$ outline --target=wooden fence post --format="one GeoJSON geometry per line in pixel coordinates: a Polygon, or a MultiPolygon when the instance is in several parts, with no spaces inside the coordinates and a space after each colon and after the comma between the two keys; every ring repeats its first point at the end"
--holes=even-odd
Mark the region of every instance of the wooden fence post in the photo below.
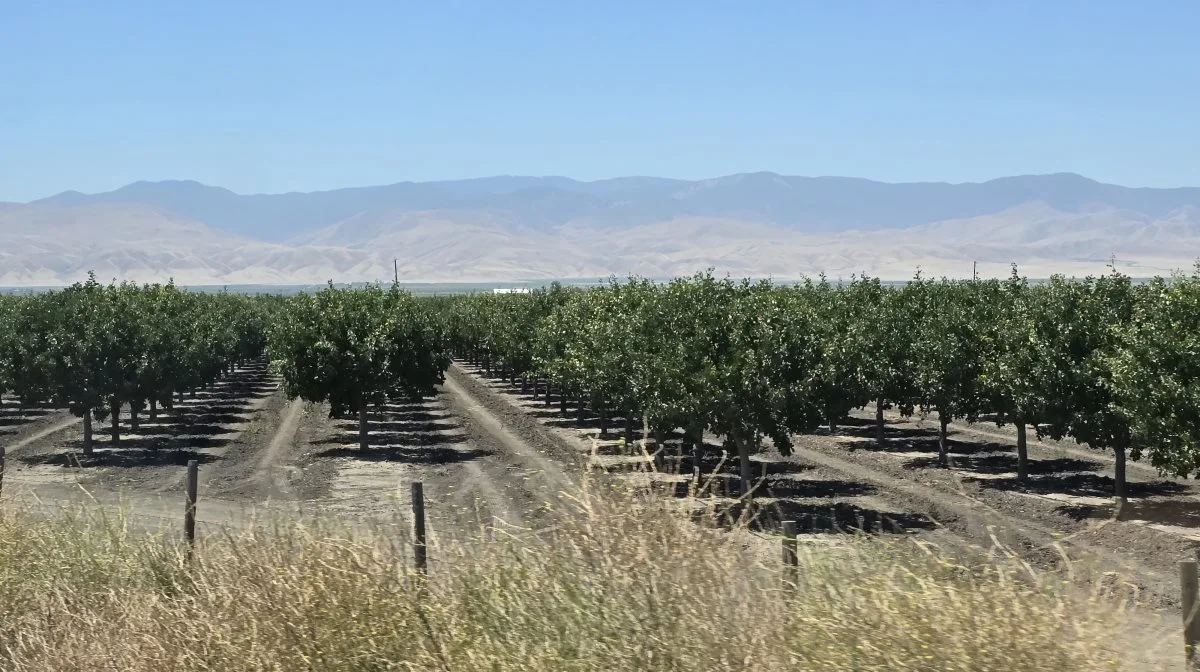
{"type": "Polygon", "coordinates": [[[185,501],[185,515],[184,528],[187,545],[187,555],[189,562],[193,556],[195,544],[196,509],[198,485],[198,460],[189,460],[187,466],[187,475],[185,501]]]}
{"type": "Polygon", "coordinates": [[[5,468],[5,462],[6,450],[4,446],[0,446],[0,493],[2,493],[3,479],[5,468]]]}
{"type": "Polygon", "coordinates": [[[798,559],[797,522],[788,520],[782,522],[783,533],[782,548],[782,556],[784,567],[784,587],[788,589],[795,589],[798,584],[798,559]]]}
{"type": "Polygon", "coordinates": [[[1184,630],[1185,656],[1187,669],[1196,669],[1199,662],[1196,649],[1197,644],[1200,640],[1200,613],[1196,613],[1200,605],[1200,575],[1198,575],[1198,564],[1196,560],[1185,560],[1180,563],[1181,600],[1184,630]]]}
{"type": "Polygon", "coordinates": [[[412,506],[414,518],[414,556],[417,569],[423,573],[427,573],[427,555],[425,509],[423,493],[423,484],[415,481],[412,485],[412,506]]]}

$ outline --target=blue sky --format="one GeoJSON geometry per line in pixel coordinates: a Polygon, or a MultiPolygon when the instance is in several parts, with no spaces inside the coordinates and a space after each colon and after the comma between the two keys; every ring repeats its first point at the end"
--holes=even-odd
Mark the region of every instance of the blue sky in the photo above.
{"type": "Polygon", "coordinates": [[[149,1],[75,2],[0,0],[0,200],[26,201],[64,190],[105,191],[139,179],[194,179],[248,194],[501,174],[564,175],[584,179],[636,174],[696,178],[759,170],[801,175],[850,175],[890,181],[977,181],[1005,175],[1070,171],[1130,186],[1200,185],[1200,2],[752,2],[306,2],[149,1]]]}

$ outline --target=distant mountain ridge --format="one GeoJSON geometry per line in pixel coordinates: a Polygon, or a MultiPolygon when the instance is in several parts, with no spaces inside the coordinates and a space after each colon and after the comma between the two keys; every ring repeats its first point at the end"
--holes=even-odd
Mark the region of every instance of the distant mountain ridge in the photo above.
{"type": "Polygon", "coordinates": [[[901,228],[933,222],[992,214],[1032,201],[1040,201],[1062,211],[1075,211],[1090,205],[1105,205],[1160,218],[1184,206],[1200,206],[1200,188],[1132,188],[1107,184],[1069,173],[999,178],[981,183],[884,183],[855,177],[792,177],[761,171],[693,181],[646,177],[631,177],[585,182],[563,177],[504,176],[453,181],[413,182],[302,193],[244,195],[193,181],[137,182],[106,193],[88,195],[70,191],[37,201],[33,204],[82,206],[104,203],[136,203],[149,205],[214,228],[263,241],[282,242],[364,213],[383,211],[502,210],[511,213],[529,227],[545,229],[580,220],[603,226],[624,226],[691,216],[730,217],[773,224],[809,233],[836,232],[857,229],[901,228]]]}
{"type": "Polygon", "coordinates": [[[1013,262],[1031,277],[1102,272],[1112,257],[1131,275],[1150,275],[1190,268],[1200,255],[1200,188],[1134,188],[1105,184],[1074,174],[1016,176],[975,183],[887,183],[847,177],[793,177],[760,171],[697,181],[629,176],[588,182],[562,177],[501,176],[463,180],[383,185],[303,193],[245,195],[192,181],[137,182],[99,195],[70,191],[26,204],[0,203],[0,286],[69,284],[93,268],[102,277],[159,282],[171,277],[184,284],[302,284],[388,280],[398,258],[401,279],[410,282],[479,282],[555,278],[600,278],[611,274],[668,277],[709,269],[734,275],[792,279],[823,273],[837,278],[864,271],[890,281],[908,279],[919,267],[925,274],[967,277],[976,266],[983,275],[1005,275],[1013,262]]]}

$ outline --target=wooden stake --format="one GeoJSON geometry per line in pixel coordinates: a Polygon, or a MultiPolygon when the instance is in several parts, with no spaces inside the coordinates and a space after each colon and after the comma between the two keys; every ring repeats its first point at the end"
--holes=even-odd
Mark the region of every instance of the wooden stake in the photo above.
{"type": "Polygon", "coordinates": [[[187,556],[189,561],[193,558],[195,543],[196,510],[198,487],[198,460],[189,460],[187,467],[187,475],[185,501],[185,515],[184,528],[187,545],[187,556]]]}
{"type": "Polygon", "coordinates": [[[788,520],[782,522],[783,533],[782,550],[782,556],[784,567],[784,588],[793,589],[798,586],[798,557],[797,534],[797,522],[788,520]]]}
{"type": "Polygon", "coordinates": [[[427,573],[427,554],[425,508],[423,493],[423,484],[415,481],[412,485],[412,505],[414,520],[414,558],[417,569],[423,573],[427,573]]]}
{"type": "Polygon", "coordinates": [[[1195,669],[1200,661],[1196,649],[1197,644],[1200,640],[1200,613],[1196,613],[1200,605],[1200,576],[1198,576],[1198,565],[1196,560],[1188,560],[1180,562],[1181,599],[1184,628],[1185,657],[1187,664],[1187,669],[1195,669]]]}

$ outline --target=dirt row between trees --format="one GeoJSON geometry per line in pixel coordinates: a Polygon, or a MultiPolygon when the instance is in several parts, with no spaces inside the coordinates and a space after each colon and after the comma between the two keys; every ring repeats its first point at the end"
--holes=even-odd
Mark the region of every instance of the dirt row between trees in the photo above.
{"type": "MultiPolygon", "coordinates": [[[[733,459],[722,464],[719,444],[710,445],[704,471],[708,475],[701,498],[690,488],[691,458],[669,449],[659,472],[637,446],[625,446],[614,433],[601,439],[594,417],[561,416],[556,406],[461,364],[453,365],[439,395],[423,402],[396,404],[371,417],[371,448],[364,453],[357,447],[356,421],[329,419],[327,408],[287,399],[262,361],[241,369],[153,422],[144,421],[137,435],[125,427],[122,445],[113,447],[98,426],[96,455],[88,461],[80,458],[81,423],[64,412],[37,408],[17,418],[11,402],[0,409],[0,439],[9,450],[2,497],[6,505],[52,509],[68,504],[128,510],[139,524],[177,529],[182,519],[184,468],[188,459],[200,460],[200,536],[279,511],[291,515],[332,514],[352,525],[383,526],[405,536],[410,528],[408,486],[414,480],[424,481],[432,544],[445,533],[474,534],[482,523],[529,529],[552,525],[585,471],[618,472],[638,486],[668,495],[663,502],[694,514],[740,510],[728,493],[736,472],[733,459]]],[[[890,536],[907,535],[952,549],[987,548],[997,541],[1044,568],[1060,565],[1060,547],[1071,559],[1076,577],[1119,587],[1124,580],[1142,590],[1141,602],[1161,610],[1131,612],[1130,623],[1139,634],[1129,645],[1144,653],[1147,666],[1179,658],[1176,562],[1195,550],[1188,537],[1138,521],[1107,522],[1098,502],[1062,500],[1111,487],[1111,464],[1097,453],[1095,461],[1031,439],[1029,447],[1034,487],[1016,488],[1006,482],[1012,446],[993,425],[954,429],[951,471],[926,463],[936,428],[890,416],[888,451],[874,448],[868,414],[835,433],[798,437],[796,453],[790,459],[768,454],[754,460],[763,479],[752,528],[772,553],[776,548],[770,538],[781,518],[807,521],[802,538],[809,544],[837,544],[856,528],[882,528],[890,536]]],[[[1194,493],[1185,481],[1168,488],[1149,471],[1129,469],[1135,504],[1183,502],[1194,493]]]]}
{"type": "MultiPolygon", "coordinates": [[[[1003,481],[1009,474],[1015,480],[1015,442],[993,426],[953,427],[952,470],[936,467],[936,425],[888,415],[888,451],[874,445],[873,408],[835,433],[797,436],[794,454],[787,458],[770,453],[754,457],[759,476],[756,529],[772,533],[781,519],[809,521],[801,538],[812,543],[836,543],[863,525],[873,532],[882,520],[884,534],[904,533],[954,552],[1011,553],[1043,570],[1059,571],[1082,586],[1102,586],[1139,604],[1129,612],[1129,650],[1136,651],[1136,669],[1178,669],[1182,641],[1178,605],[1178,561],[1194,555],[1196,543],[1174,530],[1158,529],[1135,516],[1147,499],[1185,507],[1192,483],[1157,478],[1152,469],[1129,469],[1132,494],[1145,496],[1131,521],[1109,521],[1111,500],[1070,499],[1111,492],[1112,461],[1085,449],[1029,442],[1032,484],[1022,489],[1003,481]]],[[[674,446],[682,436],[667,437],[667,457],[661,470],[655,471],[651,457],[621,440],[621,421],[602,439],[597,418],[588,415],[580,422],[573,404],[567,416],[560,413],[557,398],[536,398],[513,384],[485,376],[481,369],[457,363],[450,376],[473,388],[475,396],[493,395],[497,412],[515,423],[534,422],[594,469],[621,474],[635,484],[678,496],[669,499],[685,510],[739,510],[733,499],[722,495],[736,478],[735,455],[722,463],[720,441],[709,435],[705,469],[708,485],[697,499],[689,489],[692,461],[674,446]]]]}
{"type": "MultiPolygon", "coordinates": [[[[1131,502],[1127,520],[1112,521],[1112,461],[1099,452],[1029,441],[1030,482],[1016,483],[1014,441],[987,426],[953,427],[949,469],[937,467],[935,426],[889,414],[886,447],[881,450],[874,441],[873,410],[869,409],[830,435],[826,432],[795,437],[795,454],[787,458],[768,453],[753,458],[761,479],[756,492],[756,528],[774,531],[781,519],[796,519],[819,542],[823,536],[865,528],[886,533],[902,532],[943,544],[1004,549],[1047,569],[1068,568],[1077,578],[1134,589],[1150,605],[1168,607],[1178,606],[1178,560],[1194,557],[1200,537],[1200,490],[1194,482],[1159,478],[1151,468],[1130,469],[1131,502]]],[[[678,455],[679,434],[667,438],[667,460],[656,470],[638,446],[625,446],[618,428],[601,438],[596,417],[578,421],[574,408],[563,417],[555,400],[549,405],[508,383],[485,377],[481,369],[456,364],[456,376],[468,375],[476,384],[506,399],[510,407],[536,420],[598,469],[625,473],[636,482],[683,499],[682,506],[695,510],[716,506],[739,511],[730,496],[736,479],[735,455],[722,460],[719,437],[709,436],[705,470],[708,487],[700,499],[687,496],[692,466],[690,455],[678,455]]]]}
{"type": "Polygon", "coordinates": [[[1194,556],[1200,539],[1200,489],[1195,481],[1160,477],[1152,466],[1135,462],[1128,463],[1130,499],[1121,522],[1114,521],[1113,490],[1114,464],[1113,455],[1062,442],[1030,440],[1028,448],[1030,460],[1028,481],[1022,484],[1016,477],[1015,437],[1004,429],[985,424],[952,426],[948,470],[936,465],[936,423],[889,414],[888,442],[882,449],[867,436],[874,434],[865,414],[856,419],[859,424],[840,428],[837,436],[805,436],[806,447],[882,473],[901,482],[919,482],[942,493],[950,492],[1007,515],[1030,529],[1044,528],[1067,537],[1059,542],[1087,554],[1117,553],[1128,574],[1144,580],[1143,587],[1173,596],[1176,591],[1177,561],[1194,556]]]}
{"type": "Polygon", "coordinates": [[[236,527],[281,513],[289,515],[330,514],[353,526],[391,527],[405,536],[411,528],[409,485],[423,480],[432,544],[443,531],[470,533],[484,523],[530,529],[551,524],[555,511],[565,508],[561,493],[574,490],[564,465],[538,451],[554,448],[514,428],[510,418],[500,418],[451,378],[435,398],[419,402],[396,404],[370,416],[370,449],[358,449],[355,421],[328,418],[328,408],[285,398],[263,361],[242,368],[151,422],[144,418],[135,434],[124,417],[120,445],[112,445],[106,426],[97,426],[95,455],[82,457],[82,423],[65,412],[38,408],[19,417],[11,403],[0,410],[0,439],[8,450],[2,496],[7,504],[51,512],[78,506],[124,512],[129,520],[144,528],[177,528],[181,524],[186,465],[192,458],[200,463],[198,520],[201,536],[207,528],[236,527]]]}

